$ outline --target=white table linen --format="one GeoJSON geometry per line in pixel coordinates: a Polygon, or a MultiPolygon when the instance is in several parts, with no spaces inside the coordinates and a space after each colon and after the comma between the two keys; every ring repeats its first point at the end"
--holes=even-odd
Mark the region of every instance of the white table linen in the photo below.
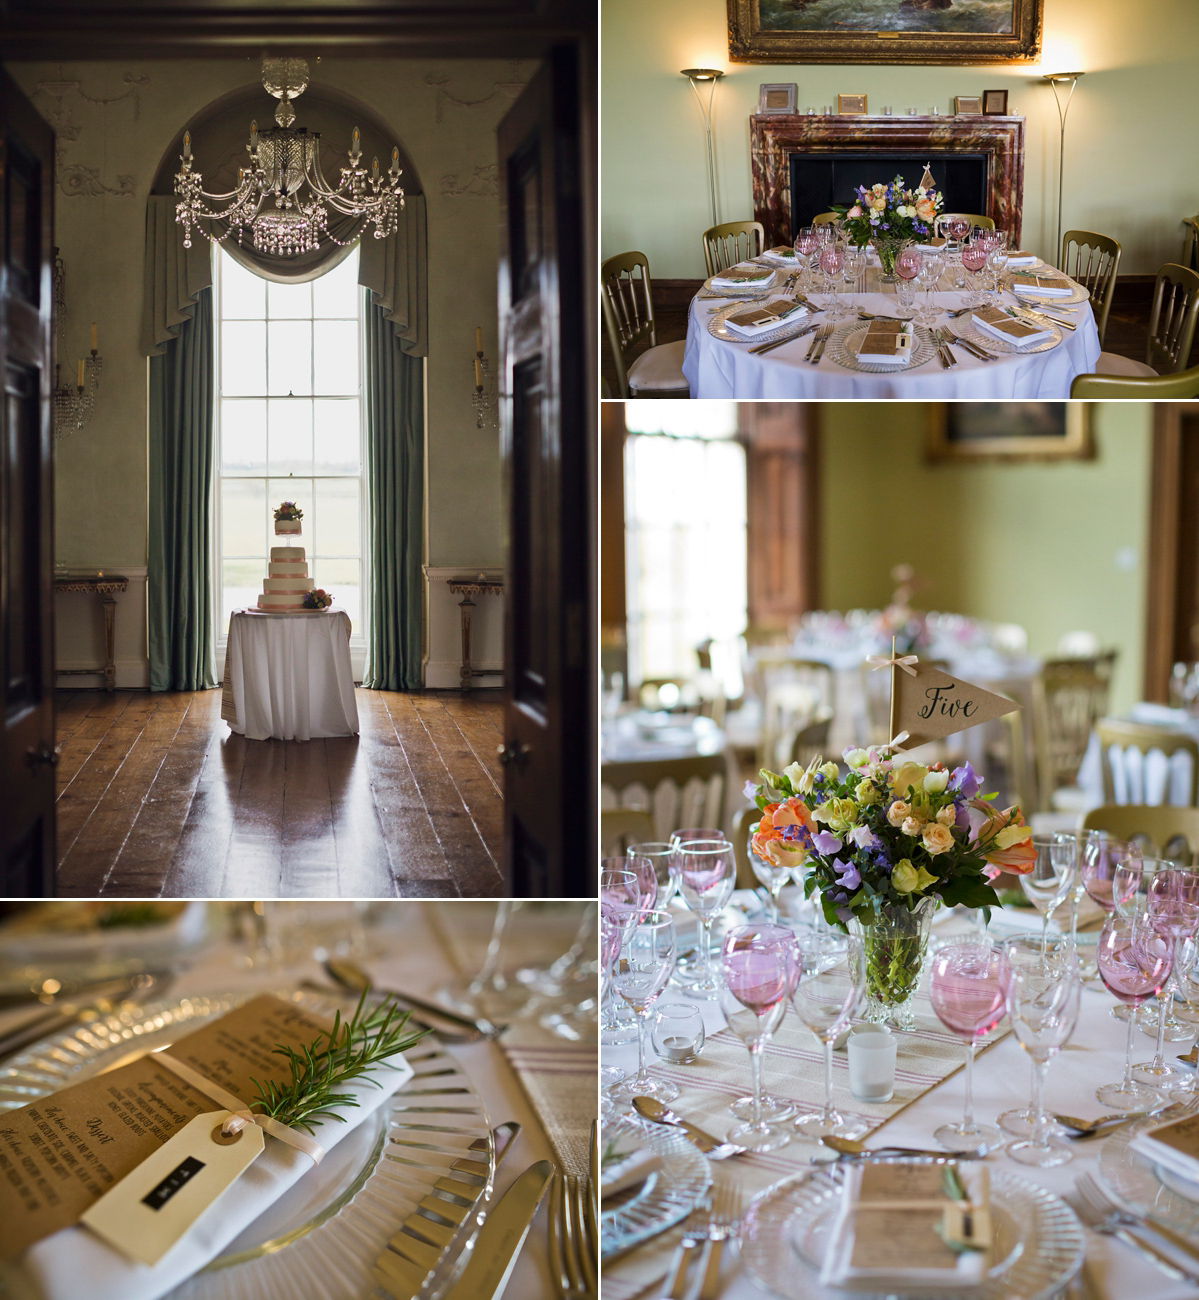
{"type": "MultiPolygon", "coordinates": [[[[1045,1109],[1092,1119],[1107,1112],[1094,1097],[1095,1086],[1122,1077],[1126,1027],[1108,1014],[1114,998],[1089,986],[1083,993],[1078,1026],[1070,1044],[1050,1065],[1044,1096],[1045,1109]]],[[[1088,1300],[1194,1300],[1195,1287],[1172,1281],[1117,1240],[1087,1232],[1087,1277],[1094,1293],[1088,1300]]],[[[1030,1091],[1030,1063],[1013,1035],[1008,1035],[978,1059],[974,1072],[974,1113],[979,1122],[991,1122],[1001,1111],[1028,1106],[1030,1091]]],[[[893,1118],[867,1145],[937,1146],[931,1134],[938,1125],[962,1115],[964,1074],[960,1070],[893,1118]]],[[[1083,1173],[1095,1173],[1101,1138],[1074,1143],[1072,1161],[1046,1170],[1020,1165],[1001,1152],[989,1155],[987,1163],[1038,1184],[1060,1197],[1071,1192],[1076,1179],[1083,1173]]],[[[671,985],[658,1003],[681,1002],[701,1008],[707,1035],[725,1028],[718,1005],[686,998],[671,985]]],[[[737,1264],[720,1294],[722,1300],[760,1300],[763,1294],[737,1264]]],[[[786,1074],[767,1046],[763,1068],[763,1088],[784,1096],[788,1094],[786,1074]]],[[[602,1048],[602,1062],[633,1071],[636,1067],[636,1045],[602,1048]]],[[[1139,1031],[1134,1034],[1134,1061],[1149,1060],[1153,1053],[1153,1041],[1139,1031]]],[[[794,1149],[796,1172],[805,1167],[801,1142],[773,1154],[781,1159],[794,1149]]],[[[680,1115],[688,1116],[685,1088],[672,1106],[680,1115]]],[[[1172,1053],[1185,1051],[1188,1044],[1167,1044],[1172,1053]]],[[[746,1053],[745,1082],[749,1088],[749,1059],[746,1053]]]]}
{"type": "MultiPolygon", "coordinates": [[[[1071,382],[1079,374],[1093,372],[1101,350],[1095,319],[1089,303],[1076,305],[1068,319],[1078,327],[1073,331],[1063,330],[1063,343],[1050,351],[1003,356],[992,362],[981,362],[961,346],[952,349],[958,363],[952,370],[943,370],[935,356],[917,369],[894,374],[853,372],[835,361],[828,349],[816,367],[804,361],[812,336],[796,339],[761,355],[749,352],[750,343],[723,341],[709,333],[710,309],[728,306],[730,301],[696,297],[690,305],[683,369],[693,398],[802,400],[823,399],[925,399],[948,400],[1068,399],[1071,382]]],[[[868,292],[854,295],[855,303],[869,312],[895,316],[897,304],[893,286],[881,286],[878,266],[868,268],[868,292]]],[[[945,311],[961,307],[964,295],[956,290],[936,292],[933,302],[945,311]]],[[[936,323],[957,333],[965,318],[953,320],[941,315],[936,323]]],[[[828,298],[817,292],[813,300],[822,305],[828,298]]]]}
{"type": "Polygon", "coordinates": [[[301,740],[358,734],[359,724],[349,647],[350,621],[344,610],[298,614],[274,614],[245,611],[231,615],[224,680],[227,697],[222,713],[234,731],[256,740],[272,738],[301,740]]]}

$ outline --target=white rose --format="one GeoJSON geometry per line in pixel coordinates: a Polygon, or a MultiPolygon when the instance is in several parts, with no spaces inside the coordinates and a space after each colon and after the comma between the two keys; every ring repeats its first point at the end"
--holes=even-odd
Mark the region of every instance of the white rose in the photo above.
{"type": "Polygon", "coordinates": [[[936,818],[937,822],[942,826],[951,827],[955,826],[957,818],[956,809],[951,805],[947,805],[938,812],[936,818]]]}
{"type": "Polygon", "coordinates": [[[906,801],[895,801],[891,805],[887,813],[888,822],[895,827],[900,827],[911,814],[911,807],[906,801]]]}
{"type": "Polygon", "coordinates": [[[929,771],[923,780],[923,789],[930,794],[941,794],[946,788],[948,783],[949,775],[947,771],[929,771]]]}
{"type": "Polygon", "coordinates": [[[922,835],[924,845],[930,855],[935,856],[950,850],[953,846],[953,837],[951,832],[947,827],[934,823],[929,823],[923,828],[922,835]]]}
{"type": "Polygon", "coordinates": [[[903,822],[901,828],[902,832],[908,836],[915,837],[921,834],[923,823],[916,816],[909,816],[903,822]]]}

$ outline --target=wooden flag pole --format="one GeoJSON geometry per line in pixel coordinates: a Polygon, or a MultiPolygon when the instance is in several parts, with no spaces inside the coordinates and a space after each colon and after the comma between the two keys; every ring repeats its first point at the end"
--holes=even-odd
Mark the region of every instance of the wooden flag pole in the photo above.
{"type": "Polygon", "coordinates": [[[896,638],[893,634],[892,643],[890,693],[889,718],[889,739],[893,739],[896,734],[896,704],[895,675],[897,671],[897,666],[895,662],[897,643],[896,638]]]}

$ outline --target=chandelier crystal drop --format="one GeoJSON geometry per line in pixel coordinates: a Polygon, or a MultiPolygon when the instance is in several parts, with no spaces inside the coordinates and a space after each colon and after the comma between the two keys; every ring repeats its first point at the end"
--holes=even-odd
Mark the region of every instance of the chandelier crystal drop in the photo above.
{"type": "Polygon", "coordinates": [[[190,247],[193,228],[213,242],[219,244],[235,233],[242,244],[248,232],[255,248],[264,253],[287,257],[314,251],[325,237],[340,245],[352,243],[373,224],[375,238],[385,238],[397,230],[399,210],[405,206],[398,147],[393,148],[390,167],[383,174],[376,157],[369,170],[363,166],[359,129],[353,129],[350,151],[336,188],[327,182],[320,161],[320,133],[293,126],[296,116],[292,103],[308,87],[308,64],[300,58],[267,58],[262,63],[263,88],[280,101],[275,114],[276,127],[260,132],[256,121],[252,122],[247,148],[248,166],[239,169],[237,189],[226,194],[207,194],[193,160],[190,132],[185,133],[180,171],[175,176],[176,221],[184,227],[184,247],[190,247]],[[362,219],[363,225],[351,240],[340,240],[328,230],[329,212],[362,219]],[[201,222],[222,222],[222,233],[207,227],[201,222]]]}

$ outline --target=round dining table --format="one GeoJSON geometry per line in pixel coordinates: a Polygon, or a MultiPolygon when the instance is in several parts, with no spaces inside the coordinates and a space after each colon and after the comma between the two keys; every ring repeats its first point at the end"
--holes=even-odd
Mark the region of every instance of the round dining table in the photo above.
{"type": "MultiPolygon", "coordinates": [[[[1074,330],[1061,329],[1062,341],[1048,351],[998,352],[993,360],[982,361],[961,345],[950,344],[955,365],[943,369],[935,352],[922,364],[884,373],[854,371],[834,359],[832,340],[814,365],[806,359],[815,335],[809,333],[759,354],[750,350],[765,340],[734,341],[715,337],[708,327],[719,312],[744,298],[716,298],[705,288],[690,303],[683,367],[692,398],[804,400],[819,399],[975,399],[980,400],[1067,399],[1075,376],[1093,372],[1102,348],[1090,301],[1063,304],[1037,303],[1074,324],[1074,330]]],[[[869,313],[895,318],[898,306],[894,285],[881,284],[881,269],[877,264],[866,267],[863,291],[851,295],[855,306],[869,313]]],[[[969,317],[952,318],[947,314],[964,306],[965,292],[954,289],[949,271],[944,272],[932,302],[940,310],[933,327],[961,334],[969,317]]],[[[821,308],[828,307],[829,295],[817,292],[808,296],[821,308]]],[[[803,326],[828,320],[823,310],[804,319],[803,326]]],[[[779,287],[770,297],[782,295],[786,274],[781,269],[775,278],[779,287]]],[[[1019,300],[1006,289],[1002,296],[1005,305],[1014,306],[1019,300]]],[[[922,306],[924,294],[921,288],[915,301],[922,306]]]]}

